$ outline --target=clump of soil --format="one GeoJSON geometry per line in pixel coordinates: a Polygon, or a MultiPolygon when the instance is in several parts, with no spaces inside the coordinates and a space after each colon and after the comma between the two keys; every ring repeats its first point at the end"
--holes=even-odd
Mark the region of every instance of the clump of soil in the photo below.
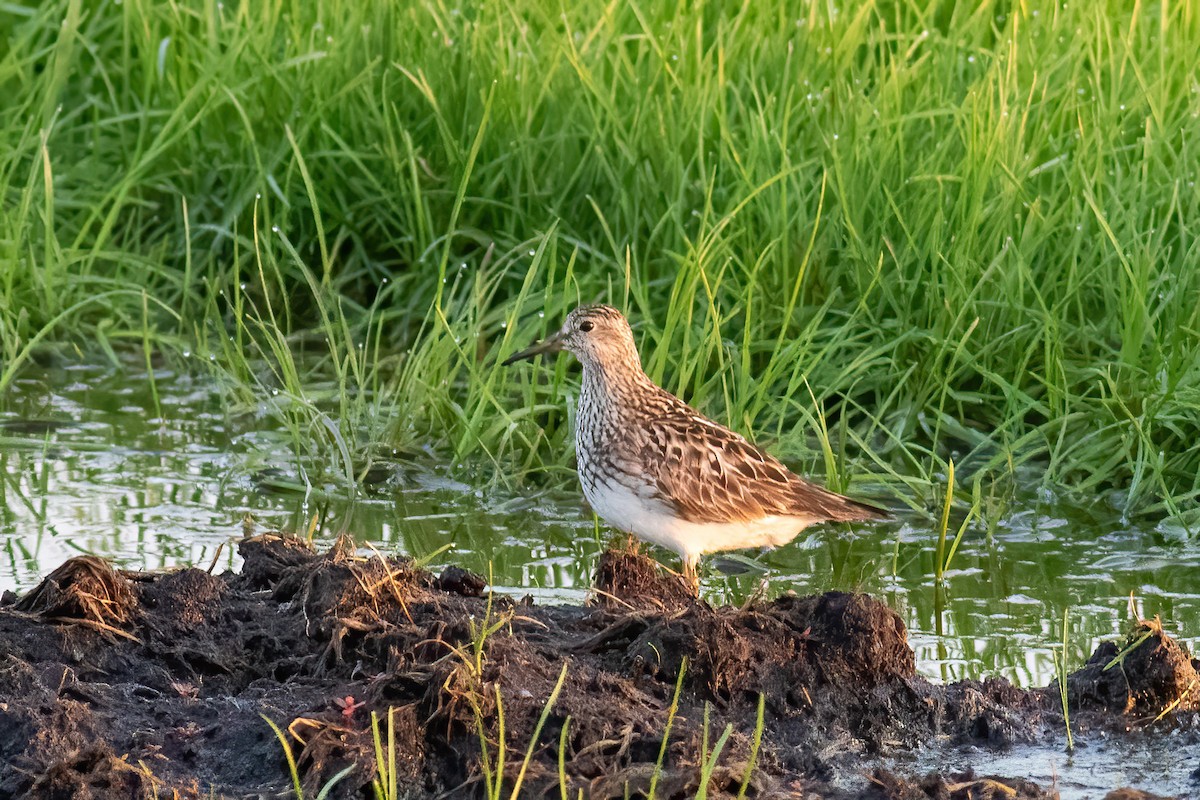
{"type": "Polygon", "coordinates": [[[594,603],[605,608],[631,610],[645,608],[665,611],[689,608],[699,602],[683,577],[667,570],[657,562],[641,554],[636,541],[631,537],[601,554],[593,578],[594,603]]]}
{"type": "Polygon", "coordinates": [[[1127,788],[1120,788],[1112,791],[1105,795],[1104,800],[1173,800],[1172,798],[1140,790],[1127,788]]]}
{"type": "Polygon", "coordinates": [[[128,622],[137,602],[127,580],[121,576],[104,560],[95,556],[78,556],[70,559],[50,573],[37,587],[14,604],[16,610],[60,621],[71,621],[104,629],[114,629],[128,622]]]}
{"type": "MultiPolygon", "coordinates": [[[[294,538],[266,535],[241,541],[242,572],[215,576],[194,568],[148,576],[117,573],[97,559],[72,559],[17,604],[0,607],[0,797],[124,798],[166,793],[249,797],[289,791],[284,750],[262,716],[277,722],[294,753],[306,790],[315,795],[333,776],[345,773],[331,797],[362,797],[377,774],[371,721],[395,744],[395,780],[402,796],[483,797],[488,781],[503,777],[506,797],[520,778],[523,797],[567,794],[599,798],[693,797],[703,784],[709,797],[782,798],[1044,798],[1051,791],[1008,777],[938,774],[915,778],[885,771],[878,758],[918,747],[1034,742],[1063,728],[1054,691],[1022,691],[999,679],[934,685],[917,674],[902,621],[888,606],[866,595],[832,592],[812,597],[787,596],[741,608],[711,608],[650,560],[627,550],[606,555],[597,570],[597,602],[589,607],[544,607],[485,592],[483,578],[455,567],[435,577],[406,559],[363,554],[346,539],[322,554],[294,538]]],[[[1121,662],[1134,704],[1120,698],[1097,657],[1071,679],[1076,696],[1115,698],[1090,704],[1096,720],[1160,706],[1179,693],[1186,669],[1171,680],[1159,676],[1163,664],[1191,665],[1183,651],[1157,628],[1121,662]]],[[[1193,702],[1180,701],[1174,711],[1192,713],[1193,702]]]]}
{"type": "Polygon", "coordinates": [[[880,768],[871,777],[872,791],[867,797],[881,800],[1058,800],[1059,795],[1057,791],[1041,787],[1031,781],[994,776],[978,777],[972,772],[946,775],[934,773],[918,780],[904,779],[880,768]]]}
{"type": "Polygon", "coordinates": [[[1185,646],[1166,635],[1159,619],[1141,621],[1131,630],[1122,644],[1103,642],[1082,669],[1070,675],[1067,682],[1068,701],[1074,706],[1123,714],[1156,716],[1164,711],[1177,710],[1194,710],[1200,707],[1200,677],[1193,659],[1185,646]]]}

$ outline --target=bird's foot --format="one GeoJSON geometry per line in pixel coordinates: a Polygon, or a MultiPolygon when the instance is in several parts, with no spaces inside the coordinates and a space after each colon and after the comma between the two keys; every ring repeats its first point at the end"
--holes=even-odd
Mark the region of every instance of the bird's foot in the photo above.
{"type": "Polygon", "coordinates": [[[681,576],[693,595],[699,598],[700,590],[700,580],[698,572],[698,563],[689,559],[685,559],[682,565],[681,576]]]}

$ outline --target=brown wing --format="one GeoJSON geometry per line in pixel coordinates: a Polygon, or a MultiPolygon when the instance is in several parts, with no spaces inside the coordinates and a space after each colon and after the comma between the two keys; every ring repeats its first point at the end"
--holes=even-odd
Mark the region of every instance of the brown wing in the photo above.
{"type": "Polygon", "coordinates": [[[733,431],[706,419],[674,397],[664,392],[663,407],[647,422],[638,460],[645,465],[659,497],[690,522],[717,522],[744,521],[772,515],[804,517],[814,521],[843,521],[887,518],[886,512],[827,490],[792,473],[783,464],[733,431]]]}

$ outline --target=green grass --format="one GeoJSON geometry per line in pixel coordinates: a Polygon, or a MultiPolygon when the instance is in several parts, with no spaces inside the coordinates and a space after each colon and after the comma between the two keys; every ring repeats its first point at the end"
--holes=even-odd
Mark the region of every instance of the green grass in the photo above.
{"type": "Polygon", "coordinates": [[[630,312],[652,377],[840,489],[862,475],[913,506],[934,507],[952,456],[963,486],[1025,484],[1086,497],[1103,492],[1127,514],[1175,515],[1200,495],[1200,371],[1194,358],[1200,344],[1200,190],[1200,17],[1189,4],[1065,3],[1046,7],[876,2],[783,8],[655,3],[428,3],[194,4],[53,0],[0,5],[0,310],[0,395],[32,356],[102,357],[123,346],[213,371],[229,383],[231,404],[264,409],[283,423],[312,478],[352,485],[386,445],[433,444],[477,482],[517,480],[535,471],[566,479],[570,441],[566,402],[573,380],[566,364],[499,370],[497,359],[549,331],[576,302],[606,300],[630,312]]]}
{"type": "Polygon", "coordinates": [[[1063,609],[1061,659],[1059,650],[1052,651],[1056,670],[1056,680],[1058,684],[1066,738],[1066,751],[1071,754],[1074,750],[1074,742],[1071,728],[1068,696],[1069,656],[1069,608],[1063,609]]]}
{"type": "MultiPolygon", "coordinates": [[[[292,748],[287,734],[271,719],[262,714],[264,720],[275,735],[283,750],[287,763],[289,776],[292,782],[292,790],[297,800],[305,800],[305,795],[295,753],[292,748]]],[[[317,791],[316,800],[324,800],[338,783],[353,771],[355,764],[344,768],[333,776],[317,791]]],[[[376,752],[379,756],[378,738],[376,752]]]]}

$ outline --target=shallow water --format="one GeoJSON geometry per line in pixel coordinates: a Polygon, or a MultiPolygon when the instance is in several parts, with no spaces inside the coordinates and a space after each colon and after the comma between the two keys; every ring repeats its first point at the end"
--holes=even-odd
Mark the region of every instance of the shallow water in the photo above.
{"type": "MultiPolygon", "coordinates": [[[[147,374],[130,367],[79,366],[27,369],[0,405],[0,589],[26,589],[69,556],[84,552],[107,556],[126,568],[152,569],[180,564],[237,568],[234,544],[250,514],[258,528],[301,530],[318,510],[326,516],[319,540],[346,530],[381,549],[433,557],[433,564],[455,562],[492,576],[502,589],[546,602],[583,600],[591,562],[607,538],[574,491],[526,496],[477,489],[454,479],[430,455],[412,458],[367,497],[308,505],[300,494],[264,489],[262,474],[296,475],[287,444],[255,410],[232,416],[215,382],[161,368],[153,374],[160,401],[156,409],[147,374]]],[[[1068,666],[1079,666],[1100,640],[1119,636],[1128,622],[1129,592],[1134,592],[1143,615],[1160,615],[1167,630],[1194,648],[1200,629],[1200,547],[1156,533],[1153,523],[1131,524],[1102,503],[1083,509],[1030,494],[1030,506],[1000,519],[990,533],[968,530],[942,592],[934,590],[932,516],[903,515],[893,523],[850,529],[828,528],[747,560],[711,558],[705,584],[714,600],[739,602],[768,578],[767,592],[859,589],[885,596],[906,620],[921,672],[942,680],[1000,674],[1023,686],[1047,685],[1054,677],[1054,649],[1061,649],[1063,614],[1068,613],[1068,666]]],[[[1107,744],[1051,765],[1067,798],[1073,773],[1095,769],[1096,753],[1113,753],[1116,745],[1107,744]]],[[[1131,760],[1123,750],[1106,774],[1131,760]]]]}
{"type": "Polygon", "coordinates": [[[1017,746],[1007,751],[995,752],[984,749],[971,749],[950,751],[938,750],[894,762],[893,767],[920,774],[936,771],[974,770],[977,775],[1019,776],[1058,791],[1062,800],[1101,800],[1107,792],[1118,788],[1131,787],[1167,796],[1195,797],[1200,783],[1190,776],[1197,767],[1200,749],[1190,734],[1186,742],[1176,741],[1176,734],[1121,737],[1076,737],[1076,750],[1069,754],[1064,749],[1052,752],[1043,747],[1017,746]]]}

